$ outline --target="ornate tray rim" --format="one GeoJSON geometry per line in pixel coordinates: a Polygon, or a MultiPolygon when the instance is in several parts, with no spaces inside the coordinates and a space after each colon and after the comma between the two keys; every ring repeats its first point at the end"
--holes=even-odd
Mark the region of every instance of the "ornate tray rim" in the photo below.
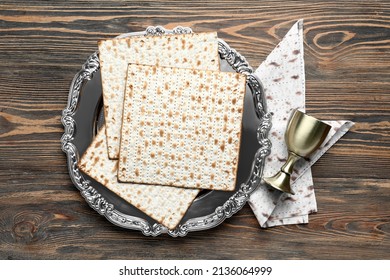
{"type": "MultiPolygon", "coordinates": [[[[267,137],[271,124],[271,114],[266,112],[266,106],[261,83],[254,74],[246,59],[222,40],[218,39],[220,57],[226,61],[234,70],[247,76],[247,82],[252,92],[255,106],[255,110],[260,122],[257,131],[257,137],[260,147],[255,154],[250,177],[224,204],[216,208],[214,213],[204,216],[190,219],[173,230],[169,230],[163,225],[156,223],[152,225],[147,221],[141,218],[125,214],[115,209],[90,183],[77,168],[77,163],[79,159],[79,153],[73,142],[76,122],[73,117],[76,112],[80,92],[85,82],[91,79],[93,75],[100,67],[99,63],[98,52],[93,53],[84,64],[81,69],[74,77],[70,87],[67,107],[63,110],[61,121],[64,127],[64,133],[61,139],[62,150],[67,156],[67,161],[70,178],[88,204],[92,208],[113,224],[124,228],[141,231],[146,236],[157,236],[163,233],[167,233],[173,237],[185,237],[188,232],[204,230],[215,227],[240,210],[248,200],[250,194],[257,188],[262,176],[265,157],[270,154],[271,143],[267,137]]],[[[160,26],[150,26],[143,32],[134,32],[123,34],[117,37],[135,36],[134,35],[156,36],[164,34],[179,34],[192,32],[191,28],[179,26],[171,30],[166,29],[160,26]]]]}

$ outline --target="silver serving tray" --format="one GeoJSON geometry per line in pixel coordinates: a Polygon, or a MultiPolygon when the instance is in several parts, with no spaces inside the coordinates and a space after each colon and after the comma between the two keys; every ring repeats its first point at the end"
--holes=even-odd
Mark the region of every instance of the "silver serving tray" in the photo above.
{"type": "MultiPolygon", "coordinates": [[[[265,158],[270,152],[271,144],[267,137],[271,122],[270,114],[266,113],[266,109],[262,86],[257,77],[253,75],[253,71],[244,57],[235,50],[229,47],[223,40],[219,39],[219,48],[221,71],[238,72],[247,75],[247,90],[244,103],[243,126],[236,188],[234,192],[212,191],[202,191],[194,201],[183,218],[179,226],[173,230],[169,230],[97,182],[80,171],[77,166],[78,160],[92,141],[98,129],[104,123],[102,93],[98,53],[93,53],[75,76],[70,87],[68,103],[62,114],[62,121],[65,131],[61,139],[62,149],[66,154],[70,178],[90,206],[114,224],[124,228],[141,231],[145,236],[156,236],[163,233],[167,233],[173,237],[184,236],[189,232],[209,229],[218,225],[241,209],[247,201],[250,195],[256,188],[261,180],[265,158]]],[[[148,28],[143,32],[135,32],[122,35],[118,37],[135,36],[157,36],[169,33],[189,33],[193,31],[189,28],[177,27],[170,31],[158,26],[148,28]]]]}

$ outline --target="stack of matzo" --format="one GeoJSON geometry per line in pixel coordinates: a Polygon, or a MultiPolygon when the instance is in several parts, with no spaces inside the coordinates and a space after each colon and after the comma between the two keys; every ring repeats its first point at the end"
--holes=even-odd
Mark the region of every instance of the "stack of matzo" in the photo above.
{"type": "Polygon", "coordinates": [[[216,33],[200,33],[149,37],[143,36],[109,40],[99,42],[99,54],[102,78],[104,109],[106,125],[98,134],[80,161],[80,169],[118,195],[170,229],[177,226],[201,188],[208,189],[233,190],[235,186],[239,149],[243,103],[245,91],[245,76],[234,73],[223,73],[219,71],[218,41],[216,33]]]}

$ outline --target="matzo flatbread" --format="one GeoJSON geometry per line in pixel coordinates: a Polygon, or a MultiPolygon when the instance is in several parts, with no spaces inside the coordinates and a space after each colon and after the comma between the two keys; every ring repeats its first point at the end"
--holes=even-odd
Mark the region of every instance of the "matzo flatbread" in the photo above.
{"type": "Polygon", "coordinates": [[[245,75],[234,73],[138,65],[130,64],[128,68],[123,116],[121,145],[118,176],[119,180],[125,182],[166,185],[170,186],[230,191],[234,190],[235,186],[240,143],[243,105],[246,85],[246,79],[245,75]]]}
{"type": "Polygon", "coordinates": [[[151,65],[172,66],[186,68],[217,70],[219,69],[219,60],[217,34],[215,31],[208,33],[200,33],[173,35],[153,36],[141,36],[117,39],[104,40],[99,42],[99,54],[102,79],[103,95],[109,158],[113,159],[117,159],[119,155],[119,151],[123,101],[127,67],[128,63],[151,65]]]}
{"type": "Polygon", "coordinates": [[[111,160],[108,158],[105,131],[104,126],[98,133],[96,137],[82,157],[78,165],[82,171],[115,193],[119,196],[139,209],[154,219],[168,228],[173,229],[177,226],[199,192],[198,190],[159,186],[124,183],[119,183],[117,178],[118,160],[111,160]]]}

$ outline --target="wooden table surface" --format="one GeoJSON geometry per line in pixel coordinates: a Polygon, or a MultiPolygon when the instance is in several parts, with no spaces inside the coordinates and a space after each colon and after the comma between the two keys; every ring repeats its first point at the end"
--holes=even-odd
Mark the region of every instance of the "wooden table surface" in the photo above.
{"type": "Polygon", "coordinates": [[[390,1],[235,1],[231,0],[209,1],[64,1],[1,0],[0,6],[0,259],[347,259],[390,259],[390,17],[390,1]],[[330,120],[347,119],[357,122],[352,130],[325,154],[313,168],[319,213],[310,215],[309,224],[260,229],[257,220],[248,206],[216,228],[205,232],[191,233],[184,238],[172,238],[166,235],[153,238],[144,236],[139,232],[122,229],[113,225],[89,207],[69,179],[65,154],[61,151],[60,140],[64,130],[60,120],[61,112],[66,106],[70,82],[85,60],[97,47],[97,40],[116,36],[121,33],[143,30],[150,25],[160,25],[170,28],[180,25],[192,27],[196,31],[218,31],[219,36],[245,56],[253,67],[257,67],[282,38],[295,21],[304,17],[304,26],[307,99],[307,111],[316,116],[330,120]]]}

